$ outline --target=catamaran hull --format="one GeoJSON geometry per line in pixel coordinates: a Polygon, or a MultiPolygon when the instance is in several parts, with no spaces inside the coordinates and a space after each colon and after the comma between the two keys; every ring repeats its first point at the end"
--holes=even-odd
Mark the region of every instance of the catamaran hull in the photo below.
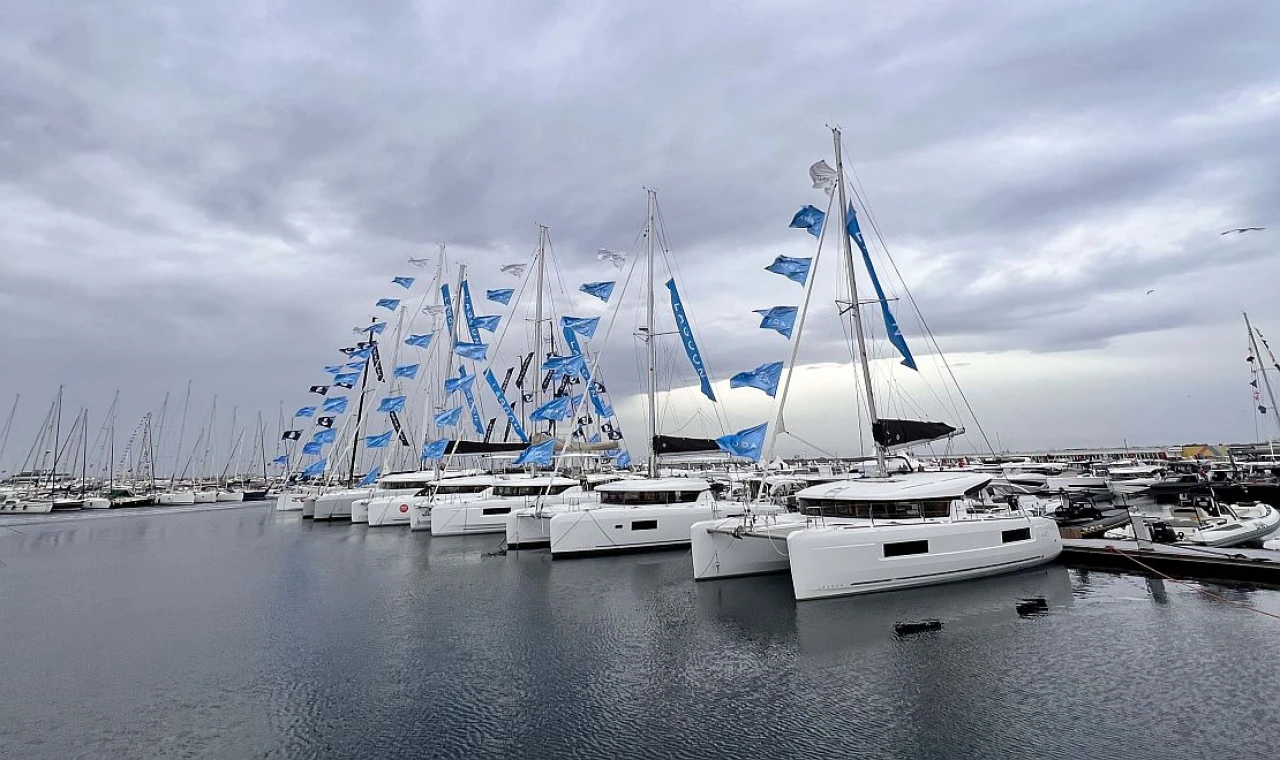
{"type": "MultiPolygon", "coordinates": [[[[555,514],[550,521],[550,547],[553,558],[561,558],[683,548],[690,546],[692,525],[698,522],[735,516],[725,510],[733,508],[711,502],[699,502],[680,506],[597,507],[593,509],[571,511],[555,514]]],[[[773,506],[764,509],[778,511],[773,506]]]]}
{"type": "Polygon", "coordinates": [[[302,512],[301,517],[304,519],[313,519],[315,513],[317,496],[312,495],[308,495],[303,498],[302,512]]]}
{"type": "Polygon", "coordinates": [[[286,491],[277,495],[275,507],[276,511],[301,511],[304,507],[304,502],[308,495],[304,493],[286,491]]]}
{"type": "Polygon", "coordinates": [[[411,531],[430,531],[432,522],[432,508],[429,502],[421,504],[412,505],[409,513],[410,517],[410,527],[411,531]]]}
{"type": "Polygon", "coordinates": [[[508,515],[506,523],[507,549],[525,549],[548,548],[551,540],[550,523],[553,514],[549,513],[537,514],[535,510],[525,509],[508,515]]]}
{"type": "Polygon", "coordinates": [[[410,525],[410,512],[414,497],[383,497],[369,500],[366,506],[368,524],[372,527],[392,525],[410,525]]]}
{"type": "Polygon", "coordinates": [[[694,523],[691,527],[691,550],[695,580],[706,580],[785,572],[791,570],[786,538],[792,532],[807,526],[803,515],[789,514],[768,518],[762,517],[745,524],[742,518],[724,518],[694,523]]]}
{"type": "Polygon", "coordinates": [[[787,536],[794,595],[798,601],[903,589],[998,575],[1044,564],[1057,558],[1063,548],[1056,523],[1046,518],[1007,517],[990,519],[915,523],[879,522],[874,525],[839,525],[798,530],[787,536]]]}
{"type": "Polygon", "coordinates": [[[437,504],[432,508],[430,529],[433,536],[440,536],[495,533],[505,533],[508,518],[514,510],[526,508],[527,504],[522,500],[491,500],[487,499],[471,503],[449,504],[437,504]]]}
{"type": "Polygon", "coordinates": [[[338,519],[350,519],[352,512],[352,505],[355,500],[368,497],[368,492],[340,492],[318,496],[315,503],[314,521],[330,521],[338,519]]]}

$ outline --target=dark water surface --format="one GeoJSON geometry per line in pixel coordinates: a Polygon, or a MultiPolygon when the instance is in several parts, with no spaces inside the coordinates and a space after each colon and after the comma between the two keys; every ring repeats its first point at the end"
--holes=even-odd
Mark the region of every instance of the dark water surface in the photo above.
{"type": "MultiPolygon", "coordinates": [[[[554,757],[1195,758],[1279,756],[1280,621],[1209,598],[1177,584],[1052,567],[1010,577],[877,596],[796,604],[785,576],[694,584],[686,552],[551,562],[546,551],[492,556],[501,536],[436,539],[397,528],[318,524],[257,506],[218,511],[0,522],[0,757],[554,757]],[[931,617],[945,621],[940,631],[897,638],[894,623],[931,617]],[[1026,596],[1047,599],[1047,612],[1021,617],[1015,603],[1026,596]]],[[[1280,613],[1280,592],[1215,586],[1212,591],[1259,609],[1280,613]]]]}

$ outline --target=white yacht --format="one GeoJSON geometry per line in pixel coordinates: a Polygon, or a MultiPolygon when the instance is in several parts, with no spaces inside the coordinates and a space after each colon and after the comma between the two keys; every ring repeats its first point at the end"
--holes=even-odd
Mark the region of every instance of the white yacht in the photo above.
{"type": "Polygon", "coordinates": [[[1170,511],[1169,517],[1131,514],[1131,523],[1121,528],[1109,530],[1103,536],[1109,539],[1134,539],[1136,525],[1141,537],[1154,542],[1212,547],[1231,547],[1249,543],[1261,543],[1280,529],[1280,512],[1267,504],[1227,504],[1219,501],[1209,492],[1187,493],[1170,511]]]}
{"type": "Polygon", "coordinates": [[[541,498],[531,505],[514,511],[506,517],[506,544],[508,549],[523,549],[546,548],[550,546],[550,521],[556,514],[597,508],[600,503],[598,488],[604,484],[619,481],[621,476],[610,473],[594,473],[582,477],[577,488],[567,489],[557,496],[541,498]]]}
{"type": "Polygon", "coordinates": [[[472,500],[436,503],[431,509],[431,531],[433,536],[458,535],[477,533],[506,533],[508,518],[513,512],[531,507],[540,499],[555,499],[571,494],[581,496],[585,493],[579,481],[571,478],[554,476],[536,476],[525,478],[516,478],[498,483],[472,500]]]}
{"type": "Polygon", "coordinates": [[[169,490],[161,493],[157,495],[155,504],[163,506],[191,505],[196,503],[196,492],[189,490],[169,490]]]}
{"type": "Polygon", "coordinates": [[[316,521],[353,519],[353,504],[360,500],[386,496],[409,495],[419,491],[426,487],[436,479],[435,473],[428,471],[389,474],[381,478],[374,487],[341,489],[308,497],[304,502],[304,518],[309,504],[314,503],[312,516],[316,521]]]}
{"type": "Polygon", "coordinates": [[[1082,467],[1083,471],[1069,472],[1048,476],[1045,483],[1046,490],[1053,493],[1065,491],[1071,493],[1088,493],[1096,495],[1110,494],[1109,486],[1105,467],[1082,467]]]}
{"type": "Polygon", "coordinates": [[[1108,468],[1107,473],[1109,489],[1113,495],[1133,495],[1146,491],[1163,479],[1166,469],[1163,465],[1143,464],[1137,464],[1126,466],[1115,466],[1108,468]]]}
{"type": "MultiPolygon", "coordinates": [[[[464,503],[480,498],[494,486],[503,480],[502,476],[493,474],[478,474],[449,478],[443,478],[433,483],[405,501],[407,505],[408,522],[412,531],[431,531],[433,508],[437,505],[464,503]]],[[[370,514],[381,509],[381,505],[375,506],[371,501],[370,514]]],[[[400,514],[400,502],[396,502],[393,509],[400,514]]],[[[394,524],[389,522],[380,524],[394,524]]]]}

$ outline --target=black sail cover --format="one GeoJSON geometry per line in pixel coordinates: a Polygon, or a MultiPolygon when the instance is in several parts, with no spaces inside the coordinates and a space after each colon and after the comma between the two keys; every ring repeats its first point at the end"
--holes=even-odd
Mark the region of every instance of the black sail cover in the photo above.
{"type": "Polygon", "coordinates": [[[872,426],[873,437],[876,443],[885,448],[897,447],[914,443],[932,441],[947,437],[956,432],[956,427],[940,422],[894,419],[881,419],[874,422],[872,426]]]}
{"type": "Polygon", "coordinates": [[[528,448],[528,444],[518,442],[506,443],[460,440],[450,442],[446,447],[446,454],[459,455],[477,455],[512,452],[520,452],[528,448]]]}
{"type": "Polygon", "coordinates": [[[655,435],[653,439],[653,451],[658,455],[694,453],[700,452],[717,451],[721,450],[714,439],[693,438],[659,435],[655,435]]]}

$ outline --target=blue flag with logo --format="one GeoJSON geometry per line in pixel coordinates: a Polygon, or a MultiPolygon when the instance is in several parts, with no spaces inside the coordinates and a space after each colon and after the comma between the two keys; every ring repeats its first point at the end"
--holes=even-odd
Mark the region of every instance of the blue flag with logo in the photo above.
{"type": "Polygon", "coordinates": [[[400,299],[390,298],[382,298],[375,303],[375,307],[384,308],[394,312],[400,305],[400,299]]]}
{"type": "Polygon", "coordinates": [[[367,332],[374,336],[382,333],[386,329],[387,323],[383,322],[377,322],[360,329],[363,332],[367,332]]]}
{"type": "Polygon", "coordinates": [[[566,375],[570,376],[581,375],[586,376],[586,366],[584,357],[580,353],[564,357],[552,355],[546,358],[542,366],[543,371],[551,371],[557,376],[566,375]]]}
{"type": "Polygon", "coordinates": [[[616,465],[621,468],[629,468],[632,462],[631,456],[628,451],[624,450],[617,456],[616,465]]]}
{"type": "Polygon", "coordinates": [[[699,379],[702,393],[714,403],[716,399],[710,381],[708,372],[700,354],[673,277],[667,281],[666,285],[670,292],[672,308],[676,326],[686,353],[699,379]]]}
{"type": "Polygon", "coordinates": [[[347,354],[349,358],[366,359],[370,358],[373,348],[372,344],[364,347],[350,350],[347,354]]]}
{"type": "Polygon", "coordinates": [[[550,465],[554,454],[555,439],[550,439],[544,442],[528,447],[513,461],[513,465],[538,465],[545,466],[550,465]]]}
{"type": "Polygon", "coordinates": [[[356,370],[363,370],[368,363],[368,359],[363,359],[351,362],[348,362],[345,366],[348,368],[356,370]]]}
{"type": "Polygon", "coordinates": [[[434,416],[434,424],[438,427],[452,426],[458,423],[463,408],[459,406],[440,413],[434,416]]]}
{"type": "Polygon", "coordinates": [[[572,414],[572,399],[568,396],[561,396],[544,403],[535,409],[530,415],[530,419],[550,422],[567,420],[572,414]]]}
{"type": "Polygon", "coordinates": [[[467,375],[457,378],[449,378],[445,380],[444,387],[447,394],[451,394],[455,391],[469,389],[475,380],[475,375],[467,375]]]}
{"type": "Polygon", "coordinates": [[[404,341],[407,345],[426,348],[430,346],[433,334],[412,334],[404,341]]]}
{"type": "Polygon", "coordinates": [[[796,258],[783,255],[778,255],[772,264],[766,267],[765,270],[785,277],[799,284],[805,285],[813,258],[796,258]]]}
{"type": "Polygon", "coordinates": [[[305,406],[300,408],[295,412],[294,417],[313,417],[317,408],[314,406],[305,406]]]}
{"type": "Polygon", "coordinates": [[[381,472],[381,466],[374,466],[359,482],[357,485],[361,487],[372,485],[380,476],[381,472]]]}
{"type": "Polygon", "coordinates": [[[337,431],[331,428],[318,431],[313,435],[312,441],[320,444],[333,443],[336,439],[337,431]]]}
{"type": "Polygon", "coordinates": [[[889,304],[876,273],[862,235],[854,208],[850,202],[847,212],[847,231],[859,248],[882,311],[882,316],[885,324],[887,338],[903,357],[902,364],[914,370],[918,370],[912,354],[890,309],[889,304]]]}
{"type": "Polygon", "coordinates": [[[769,397],[774,397],[780,380],[780,376],[783,368],[783,362],[774,362],[761,365],[753,370],[737,373],[730,378],[730,388],[747,387],[753,387],[764,391],[769,397]]]}
{"type": "Polygon", "coordinates": [[[415,363],[416,364],[400,365],[393,368],[393,376],[402,378],[414,379],[419,369],[420,365],[415,363]]]}
{"type": "Polygon", "coordinates": [[[323,445],[323,443],[316,441],[311,441],[303,445],[302,453],[305,455],[317,455],[321,453],[323,445]]]}
{"type": "Polygon", "coordinates": [[[764,310],[757,310],[753,312],[763,316],[759,328],[766,329],[773,329],[788,338],[792,335],[797,314],[797,307],[779,306],[764,310]]]}
{"type": "Polygon", "coordinates": [[[491,369],[486,368],[484,373],[486,381],[495,397],[506,415],[512,430],[523,443],[527,443],[528,439],[517,415],[511,405],[506,395],[491,369]]]}
{"type": "Polygon", "coordinates": [[[334,414],[339,414],[345,412],[347,408],[348,400],[346,396],[328,398],[323,404],[322,409],[325,413],[334,414]]]}
{"type": "Polygon", "coordinates": [[[616,281],[604,281],[600,282],[592,282],[586,283],[580,286],[579,290],[595,297],[607,303],[608,302],[615,287],[616,281]]]}
{"type": "Polygon", "coordinates": [[[767,423],[760,424],[716,439],[717,446],[735,456],[758,462],[765,437],[767,428],[767,423]]]}
{"type": "Polygon", "coordinates": [[[303,470],[302,475],[306,477],[316,477],[324,474],[327,464],[327,458],[325,459],[321,459],[314,463],[308,466],[303,470]]]}
{"type": "Polygon", "coordinates": [[[415,281],[414,277],[397,276],[393,278],[392,283],[407,289],[411,288],[415,281]]]}
{"type": "Polygon", "coordinates": [[[486,290],[486,298],[491,301],[499,303],[504,305],[508,305],[514,293],[514,289],[506,288],[508,289],[494,289],[486,290]]]}
{"type": "Polygon", "coordinates": [[[365,446],[370,449],[387,447],[392,437],[392,431],[388,431],[382,434],[374,436],[369,436],[365,438],[365,446]]]}
{"type": "Polygon", "coordinates": [[[438,439],[424,445],[421,456],[422,460],[433,460],[442,458],[445,455],[450,439],[438,439]]]}
{"type": "Polygon", "coordinates": [[[822,211],[811,205],[806,205],[795,214],[789,226],[793,228],[804,229],[816,238],[821,236],[825,215],[822,211]]]}
{"type": "Polygon", "coordinates": [[[588,339],[593,337],[598,325],[600,318],[596,317],[585,318],[581,317],[567,317],[562,317],[561,323],[563,327],[572,331],[588,339]]]}
{"type": "Polygon", "coordinates": [[[377,411],[381,413],[398,413],[404,410],[406,396],[396,396],[384,397],[380,402],[377,411]]]}
{"type": "Polygon", "coordinates": [[[333,374],[339,373],[343,371],[343,365],[326,365],[323,369],[323,371],[333,374]]]}
{"type": "Polygon", "coordinates": [[[457,355],[470,359],[478,361],[484,361],[487,357],[487,344],[479,343],[465,343],[461,342],[456,344],[454,350],[457,355]]]}
{"type": "Polygon", "coordinates": [[[333,380],[334,385],[344,385],[349,388],[352,387],[359,382],[360,374],[359,372],[336,374],[333,380]]]}
{"type": "Polygon", "coordinates": [[[477,330],[484,330],[492,333],[497,331],[501,319],[501,315],[489,315],[485,316],[477,316],[473,318],[472,323],[477,330]]]}

